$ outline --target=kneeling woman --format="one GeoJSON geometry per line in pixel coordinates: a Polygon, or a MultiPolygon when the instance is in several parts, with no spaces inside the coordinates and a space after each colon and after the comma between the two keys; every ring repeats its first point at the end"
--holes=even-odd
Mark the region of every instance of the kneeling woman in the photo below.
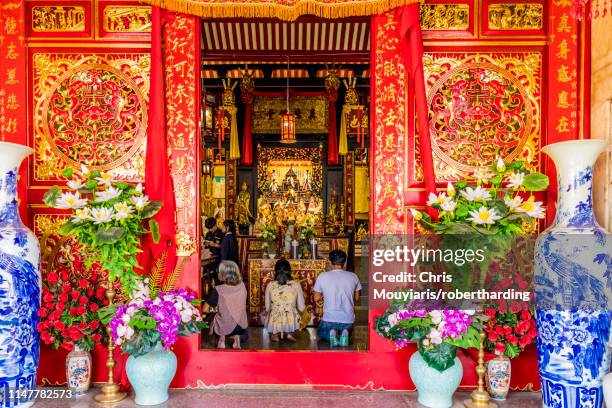
{"type": "Polygon", "coordinates": [[[241,342],[247,341],[248,335],[247,329],[248,323],[246,308],[247,292],[238,265],[232,261],[222,261],[219,266],[219,278],[222,283],[211,290],[206,299],[204,307],[205,313],[211,307],[218,307],[218,311],[214,318],[212,328],[215,334],[219,335],[218,348],[225,349],[225,337],[233,337],[233,349],[241,349],[241,342]]]}
{"type": "Polygon", "coordinates": [[[265,305],[267,313],[266,329],[270,333],[272,341],[277,341],[285,335],[288,340],[295,341],[294,332],[300,329],[301,325],[300,314],[305,308],[304,297],[300,283],[292,280],[290,263],[286,260],[278,260],[275,265],[275,279],[266,287],[265,296],[265,305]]]}

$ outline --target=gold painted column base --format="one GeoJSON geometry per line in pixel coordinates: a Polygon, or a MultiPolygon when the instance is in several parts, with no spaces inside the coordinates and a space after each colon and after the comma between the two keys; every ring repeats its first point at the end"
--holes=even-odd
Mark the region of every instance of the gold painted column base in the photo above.
{"type": "Polygon", "coordinates": [[[99,403],[104,404],[109,404],[118,402],[127,397],[127,393],[123,392],[119,392],[119,384],[114,384],[105,383],[101,388],[101,392],[94,396],[94,400],[99,403]]]}
{"type": "Polygon", "coordinates": [[[497,408],[497,404],[490,402],[490,397],[488,392],[484,391],[474,390],[471,395],[471,399],[464,400],[465,407],[472,408],[497,408]]]}

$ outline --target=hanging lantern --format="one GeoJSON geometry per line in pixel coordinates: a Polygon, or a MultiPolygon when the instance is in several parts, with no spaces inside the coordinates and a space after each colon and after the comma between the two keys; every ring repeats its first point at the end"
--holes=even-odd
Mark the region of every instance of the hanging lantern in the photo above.
{"type": "Polygon", "coordinates": [[[281,143],[287,144],[291,144],[296,142],[296,118],[294,114],[290,112],[289,105],[289,60],[288,58],[287,67],[287,88],[286,99],[287,107],[286,112],[281,115],[281,143]]]}
{"type": "Polygon", "coordinates": [[[296,141],[295,116],[295,114],[288,112],[281,115],[281,143],[290,144],[297,142],[296,141]]]}

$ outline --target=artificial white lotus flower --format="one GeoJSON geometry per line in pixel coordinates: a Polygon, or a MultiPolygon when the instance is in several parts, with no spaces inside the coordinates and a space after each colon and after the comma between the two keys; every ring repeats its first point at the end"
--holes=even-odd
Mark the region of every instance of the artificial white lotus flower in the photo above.
{"type": "Polygon", "coordinates": [[[111,175],[108,173],[104,172],[103,174],[102,172],[100,177],[96,177],[95,180],[99,182],[101,184],[107,187],[110,187],[112,183],[112,175],[111,175]]]}
{"type": "Polygon", "coordinates": [[[545,218],[545,210],[542,205],[543,203],[539,201],[537,202],[533,201],[536,199],[532,195],[528,200],[521,204],[517,209],[518,212],[522,212],[533,218],[545,218]]]}
{"type": "Polygon", "coordinates": [[[90,218],[90,211],[88,207],[84,207],[82,208],[76,209],[71,219],[71,222],[76,224],[82,221],[89,220],[90,218]]]}
{"type": "Polygon", "coordinates": [[[495,175],[493,174],[488,172],[486,168],[479,168],[472,175],[475,180],[477,180],[478,184],[483,183],[487,183],[489,179],[493,177],[495,175]]]}
{"type": "Polygon", "coordinates": [[[423,216],[421,212],[415,209],[411,208],[410,211],[414,219],[414,220],[419,221],[423,216]]]}
{"type": "Polygon", "coordinates": [[[118,203],[114,205],[115,210],[115,214],[114,216],[115,220],[119,221],[123,219],[128,218],[131,213],[133,213],[133,208],[127,204],[125,203],[118,203]]]}
{"type": "Polygon", "coordinates": [[[88,168],[83,164],[81,164],[81,173],[84,177],[85,176],[90,172],[88,168]]]}
{"type": "Polygon", "coordinates": [[[114,213],[112,208],[95,208],[91,210],[91,215],[90,217],[94,224],[99,224],[109,222],[113,220],[114,213]]]}
{"type": "Polygon", "coordinates": [[[143,187],[142,183],[138,183],[135,188],[136,192],[140,194],[144,193],[143,192],[143,187]]]}
{"type": "Polygon", "coordinates": [[[121,194],[121,190],[118,189],[114,187],[109,187],[109,188],[103,191],[95,192],[95,195],[98,202],[104,202],[119,197],[121,194]]]}
{"type": "Polygon", "coordinates": [[[81,198],[79,192],[72,193],[68,192],[64,192],[57,200],[55,204],[55,208],[60,209],[72,209],[84,207],[88,202],[88,200],[81,198]]]}
{"type": "Polygon", "coordinates": [[[441,209],[446,212],[453,212],[457,206],[457,202],[451,199],[452,198],[447,198],[440,206],[441,209]]]}
{"type": "Polygon", "coordinates": [[[428,198],[427,205],[431,206],[438,205],[442,204],[446,199],[446,193],[442,192],[436,195],[435,193],[430,193],[428,198]]]}
{"type": "Polygon", "coordinates": [[[503,173],[506,169],[506,166],[502,158],[500,157],[499,157],[496,164],[496,170],[501,173],[502,171],[503,173]]]}
{"type": "Polygon", "coordinates": [[[519,196],[518,195],[510,199],[508,196],[504,196],[504,203],[509,207],[511,211],[516,211],[519,206],[523,203],[523,199],[519,196]]]}
{"type": "Polygon", "coordinates": [[[452,198],[453,197],[456,195],[456,191],[452,183],[448,182],[446,192],[447,195],[452,198]]]}
{"type": "Polygon", "coordinates": [[[480,186],[475,187],[477,188],[467,187],[465,190],[461,191],[461,195],[468,201],[485,201],[491,199],[490,191],[480,186]]]}
{"type": "Polygon", "coordinates": [[[132,196],[131,199],[132,203],[133,203],[137,210],[141,211],[148,203],[148,198],[147,194],[142,196],[132,196]]]}
{"type": "Polygon", "coordinates": [[[525,177],[525,174],[521,172],[517,173],[516,172],[511,174],[508,177],[508,182],[507,186],[508,188],[517,189],[523,185],[525,177]]]}
{"type": "Polygon", "coordinates": [[[67,186],[72,190],[78,190],[84,186],[84,183],[81,182],[81,180],[78,180],[74,179],[76,180],[71,180],[67,182],[67,186]]]}
{"type": "Polygon", "coordinates": [[[494,224],[496,220],[500,219],[501,217],[495,208],[489,209],[483,206],[477,210],[469,211],[469,216],[468,220],[473,222],[476,224],[494,224]]]}
{"type": "Polygon", "coordinates": [[[441,311],[439,310],[433,310],[429,312],[430,318],[431,316],[432,323],[437,325],[442,321],[443,317],[443,315],[441,311]]]}

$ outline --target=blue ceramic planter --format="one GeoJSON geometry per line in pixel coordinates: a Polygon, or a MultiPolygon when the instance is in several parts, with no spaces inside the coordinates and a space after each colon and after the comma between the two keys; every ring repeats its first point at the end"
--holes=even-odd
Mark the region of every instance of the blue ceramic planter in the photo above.
{"type": "Polygon", "coordinates": [[[154,350],[140,357],[129,356],[126,365],[126,372],[129,380],[135,392],[135,403],[139,405],[158,405],[168,400],[168,388],[176,372],[177,366],[177,360],[175,355],[172,351],[163,349],[159,342],[154,350]]]}
{"type": "Polygon", "coordinates": [[[410,376],[418,391],[418,402],[422,405],[432,408],[446,408],[451,407],[453,394],[457,389],[461,381],[463,374],[463,368],[459,359],[455,357],[453,366],[442,372],[428,366],[418,351],[416,351],[409,360],[409,370],[410,376]]]}
{"type": "Polygon", "coordinates": [[[36,328],[40,301],[40,252],[37,238],[22,222],[19,215],[17,201],[17,176],[20,163],[25,157],[33,152],[29,147],[3,142],[0,145],[0,388],[5,391],[0,395],[0,406],[8,408],[17,407],[24,408],[33,404],[32,395],[27,391],[35,389],[36,374],[39,361],[39,336],[36,328]]]}
{"type": "Polygon", "coordinates": [[[544,407],[557,408],[601,408],[603,401],[602,384],[603,378],[610,368],[611,310],[610,305],[612,289],[612,238],[595,221],[592,205],[592,188],[593,168],[598,155],[605,147],[605,141],[583,140],[558,143],[546,147],[542,150],[554,159],[558,175],[558,207],[554,224],[539,236],[536,245],[536,319],[538,330],[537,344],[539,373],[542,381],[542,395],[544,407]]]}

